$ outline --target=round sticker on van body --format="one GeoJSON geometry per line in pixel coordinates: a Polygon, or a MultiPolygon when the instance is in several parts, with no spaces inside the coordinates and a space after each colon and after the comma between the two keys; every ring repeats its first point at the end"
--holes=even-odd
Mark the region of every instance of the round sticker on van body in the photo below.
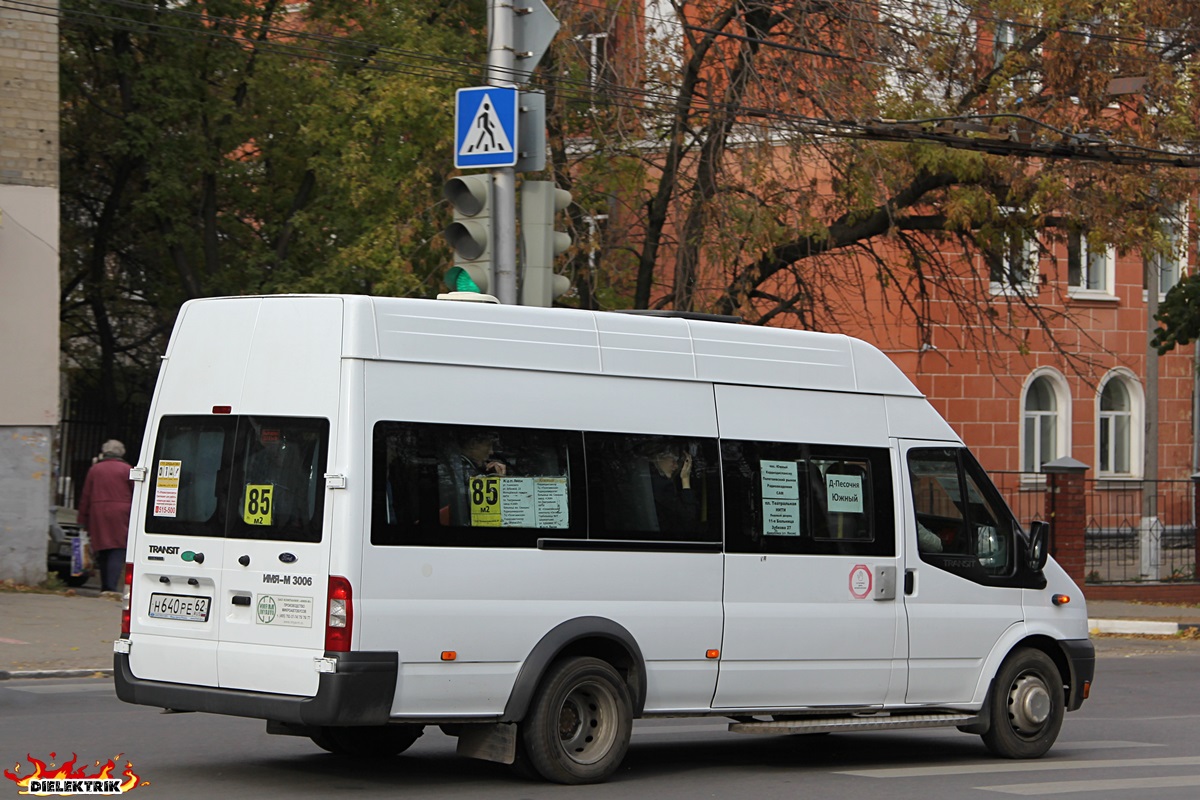
{"type": "Polygon", "coordinates": [[[851,595],[856,599],[862,600],[867,598],[871,593],[873,582],[872,574],[868,566],[863,564],[856,564],[851,570],[849,576],[849,587],[851,595]]]}
{"type": "Polygon", "coordinates": [[[313,615],[313,598],[307,597],[270,595],[259,595],[256,607],[256,623],[278,627],[312,627],[313,615]]]}

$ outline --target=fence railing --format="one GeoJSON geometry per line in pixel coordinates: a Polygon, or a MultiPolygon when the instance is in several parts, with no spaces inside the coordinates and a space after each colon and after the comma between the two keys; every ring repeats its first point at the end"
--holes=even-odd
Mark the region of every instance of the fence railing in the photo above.
{"type": "Polygon", "coordinates": [[[1145,581],[1192,582],[1196,580],[1196,538],[1194,482],[1189,480],[1155,481],[1150,505],[1145,504],[1147,489],[1142,481],[1130,482],[1085,480],[1087,511],[1085,565],[1087,583],[1116,583],[1145,581]]]}
{"type": "MultiPolygon", "coordinates": [[[[1127,481],[1084,479],[1086,509],[1085,534],[1085,583],[1197,582],[1196,483],[1190,480],[1162,480],[1153,482],[1152,504],[1145,505],[1147,483],[1140,480],[1127,481]]],[[[1020,523],[1027,529],[1031,520],[1045,518],[1045,475],[998,471],[991,475],[1020,523]]]]}

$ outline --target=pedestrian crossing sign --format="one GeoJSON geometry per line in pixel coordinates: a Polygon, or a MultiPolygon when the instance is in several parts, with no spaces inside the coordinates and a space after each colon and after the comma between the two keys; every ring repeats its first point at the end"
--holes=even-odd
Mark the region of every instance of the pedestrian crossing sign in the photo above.
{"type": "Polygon", "coordinates": [[[518,93],[515,87],[484,86],[457,90],[455,109],[455,168],[486,168],[514,166],[518,160],[517,143],[518,93]]]}

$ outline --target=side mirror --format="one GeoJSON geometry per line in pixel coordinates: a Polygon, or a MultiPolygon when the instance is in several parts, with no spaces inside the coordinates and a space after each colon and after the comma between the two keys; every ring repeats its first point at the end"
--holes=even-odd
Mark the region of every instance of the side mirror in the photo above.
{"type": "Polygon", "coordinates": [[[1028,557],[1027,566],[1031,572],[1038,574],[1042,572],[1048,560],[1048,541],[1050,526],[1047,521],[1033,521],[1030,527],[1028,557]]]}

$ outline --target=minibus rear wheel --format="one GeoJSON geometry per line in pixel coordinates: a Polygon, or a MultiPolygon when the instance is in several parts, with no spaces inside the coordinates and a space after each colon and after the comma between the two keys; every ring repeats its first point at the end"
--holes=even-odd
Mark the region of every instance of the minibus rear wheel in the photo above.
{"type": "Polygon", "coordinates": [[[319,732],[310,737],[313,742],[323,749],[340,756],[367,758],[389,758],[405,751],[423,734],[423,726],[411,724],[399,724],[397,725],[340,727],[329,726],[321,728],[319,732]]]}
{"type": "Polygon", "coordinates": [[[564,784],[596,783],[607,779],[619,766],[628,748],[632,729],[632,704],[627,686],[613,667],[605,661],[590,657],[569,657],[553,664],[540,684],[522,728],[522,743],[531,766],[546,780],[564,784]]]}
{"type": "Polygon", "coordinates": [[[1053,660],[1042,651],[1030,648],[1018,648],[1005,660],[994,682],[991,697],[991,726],[981,737],[988,749],[996,756],[1017,759],[1038,758],[1046,753],[1057,739],[1065,714],[1065,695],[1061,675],[1053,660]]]}

